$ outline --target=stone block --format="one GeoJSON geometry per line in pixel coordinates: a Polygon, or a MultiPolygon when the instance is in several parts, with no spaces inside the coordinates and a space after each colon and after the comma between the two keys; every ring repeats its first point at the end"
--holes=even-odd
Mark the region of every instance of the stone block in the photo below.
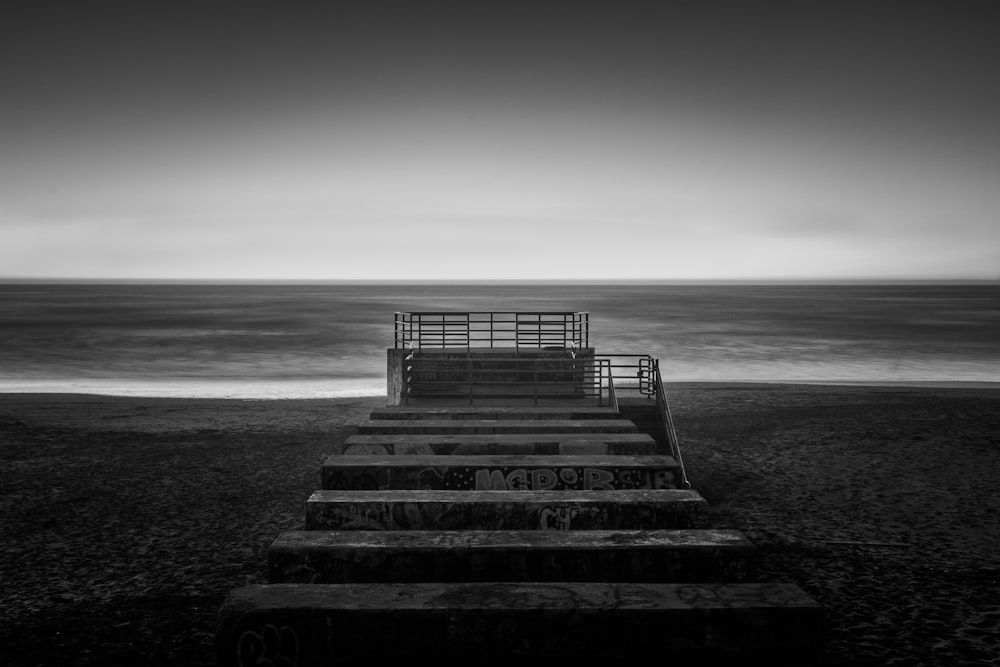
{"type": "Polygon", "coordinates": [[[406,664],[428,660],[435,664],[589,664],[657,661],[672,664],[802,666],[822,664],[824,621],[823,607],[792,583],[709,584],[488,582],[484,583],[292,584],[257,585],[233,590],[222,607],[216,641],[218,667],[267,664],[304,666],[406,664]]]}
{"type": "Polygon", "coordinates": [[[320,488],[333,490],[422,489],[465,490],[515,490],[670,489],[682,487],[681,470],[676,460],[669,456],[566,455],[407,455],[384,456],[352,455],[330,455],[322,466],[320,488]]]}
{"type": "Polygon", "coordinates": [[[451,419],[455,420],[472,419],[523,420],[542,419],[616,419],[620,417],[618,410],[612,407],[582,406],[442,406],[397,406],[393,405],[374,409],[370,414],[371,420],[394,420],[451,419]]]}
{"type": "Polygon", "coordinates": [[[626,433],[637,433],[637,425],[629,419],[535,419],[531,420],[491,419],[425,419],[423,420],[373,420],[357,427],[358,434],[397,434],[401,435],[420,434],[503,434],[515,433],[528,434],[626,433]]]}
{"type": "Polygon", "coordinates": [[[374,491],[350,491],[316,490],[306,502],[305,529],[312,530],[562,530],[707,528],[707,503],[698,492],[691,490],[495,491],[392,490],[374,491]]]}
{"type": "Polygon", "coordinates": [[[351,435],[342,442],[332,445],[333,454],[372,455],[397,455],[401,454],[420,455],[444,454],[457,455],[504,454],[585,454],[650,455],[658,453],[656,441],[648,434],[640,433],[511,434],[442,434],[438,435],[424,434],[409,435],[387,434],[363,434],[351,435]]]}
{"type": "Polygon", "coordinates": [[[702,529],[688,530],[489,531],[285,531],[268,548],[269,583],[453,582],[492,581],[588,581],[680,583],[720,581],[737,582],[753,581],[757,554],[754,545],[739,531],[702,529]]]}

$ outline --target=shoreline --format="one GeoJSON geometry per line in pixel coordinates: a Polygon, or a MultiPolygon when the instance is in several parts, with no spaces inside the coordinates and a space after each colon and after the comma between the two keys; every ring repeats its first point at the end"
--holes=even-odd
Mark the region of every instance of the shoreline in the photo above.
{"type": "MultiPolygon", "coordinates": [[[[99,396],[112,399],[240,400],[249,401],[321,400],[349,400],[386,398],[385,391],[376,388],[319,390],[308,393],[279,392],[270,394],[263,390],[237,392],[220,389],[207,393],[190,393],[192,387],[203,383],[184,383],[182,389],[179,385],[172,391],[141,389],[106,390],[90,387],[78,388],[55,384],[4,387],[0,384],[0,397],[17,395],[58,396],[99,396]]],[[[738,380],[686,380],[664,381],[665,388],[678,387],[802,386],[878,388],[963,389],[1000,390],[1000,381],[962,380],[738,380]]],[[[327,386],[332,383],[315,383],[327,386]]],[[[252,387],[260,384],[247,383],[252,387]]],[[[214,383],[204,383],[209,386],[214,383]]]]}

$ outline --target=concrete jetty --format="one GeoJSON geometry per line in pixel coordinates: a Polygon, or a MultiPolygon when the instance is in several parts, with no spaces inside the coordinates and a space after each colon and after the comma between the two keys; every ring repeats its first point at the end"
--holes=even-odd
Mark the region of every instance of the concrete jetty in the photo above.
{"type": "Polygon", "coordinates": [[[825,611],[794,583],[757,581],[757,548],[739,531],[712,529],[709,505],[687,477],[657,361],[647,355],[601,355],[590,345],[588,313],[396,313],[394,346],[387,351],[387,402],[343,442],[333,442],[320,468],[317,487],[304,496],[304,524],[280,533],[268,550],[268,584],[236,588],[222,605],[216,643],[218,665],[350,665],[428,659],[440,664],[493,664],[662,658],[708,665],[744,665],[758,659],[770,665],[822,665],[825,611]]]}

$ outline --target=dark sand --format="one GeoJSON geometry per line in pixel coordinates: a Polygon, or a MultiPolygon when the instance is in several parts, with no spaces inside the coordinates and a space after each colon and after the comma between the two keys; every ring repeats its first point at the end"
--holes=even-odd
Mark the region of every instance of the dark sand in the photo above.
{"type": "MultiPolygon", "coordinates": [[[[383,399],[254,401],[0,394],[0,665],[211,665],[216,612],[231,588],[265,581],[266,549],[281,530],[300,528],[305,500],[318,483],[318,468],[333,444],[352,432],[383,399]]],[[[796,582],[825,606],[828,620],[827,652],[829,665],[1000,665],[1000,389],[769,385],[677,384],[667,390],[692,485],[710,501],[714,526],[743,529],[762,551],[761,580],[796,582]]]]}

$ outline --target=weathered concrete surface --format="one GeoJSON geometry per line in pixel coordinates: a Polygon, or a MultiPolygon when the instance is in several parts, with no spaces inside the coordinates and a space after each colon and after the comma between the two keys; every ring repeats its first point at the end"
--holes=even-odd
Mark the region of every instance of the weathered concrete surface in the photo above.
{"type": "Polygon", "coordinates": [[[394,405],[374,409],[370,414],[371,420],[394,420],[451,419],[455,420],[470,419],[503,419],[512,420],[551,419],[612,419],[621,418],[617,409],[610,407],[593,407],[572,405],[562,406],[464,406],[436,407],[398,406],[394,405]]]}
{"type": "Polygon", "coordinates": [[[707,502],[694,490],[508,491],[383,490],[379,491],[350,491],[316,490],[306,502],[305,528],[328,530],[565,530],[707,528],[707,502]]]}
{"type": "Polygon", "coordinates": [[[358,434],[498,434],[502,433],[545,434],[605,433],[637,433],[636,423],[626,419],[535,419],[531,420],[493,419],[424,419],[422,420],[373,420],[357,427],[358,434]]]}
{"type": "Polygon", "coordinates": [[[405,395],[404,372],[404,360],[410,350],[389,348],[387,351],[387,400],[390,405],[399,405],[404,402],[405,395]]]}
{"type": "Polygon", "coordinates": [[[333,454],[370,454],[374,455],[401,454],[421,455],[442,454],[464,455],[497,454],[588,454],[649,455],[656,454],[656,442],[650,435],[642,433],[502,434],[443,434],[439,435],[421,434],[414,435],[368,434],[351,435],[341,443],[335,443],[332,448],[333,454]]]}
{"type": "Polygon", "coordinates": [[[500,397],[546,395],[583,397],[593,383],[593,348],[564,349],[526,348],[473,348],[423,349],[413,350],[412,357],[406,362],[410,370],[405,380],[408,396],[459,396],[500,397]]]}
{"type": "Polygon", "coordinates": [[[715,581],[743,582],[753,580],[757,554],[754,545],[739,531],[707,530],[474,531],[290,531],[282,533],[268,549],[269,579],[271,583],[431,582],[488,581],[588,581],[685,583],[715,581]]]}
{"type": "Polygon", "coordinates": [[[556,664],[636,661],[644,665],[651,659],[670,663],[751,665],[820,665],[824,625],[823,608],[794,584],[776,583],[715,584],[641,583],[486,583],[378,583],[327,585],[297,584],[254,585],[232,591],[222,608],[216,646],[219,667],[266,664],[319,665],[387,664],[385,660],[414,661],[431,660],[440,664],[499,664],[539,659],[531,664],[556,664]]]}
{"type": "Polygon", "coordinates": [[[354,455],[330,455],[322,466],[320,488],[334,490],[421,489],[474,490],[562,490],[617,489],[670,489],[682,487],[680,466],[671,456],[559,455],[404,455],[384,456],[354,455]]]}

